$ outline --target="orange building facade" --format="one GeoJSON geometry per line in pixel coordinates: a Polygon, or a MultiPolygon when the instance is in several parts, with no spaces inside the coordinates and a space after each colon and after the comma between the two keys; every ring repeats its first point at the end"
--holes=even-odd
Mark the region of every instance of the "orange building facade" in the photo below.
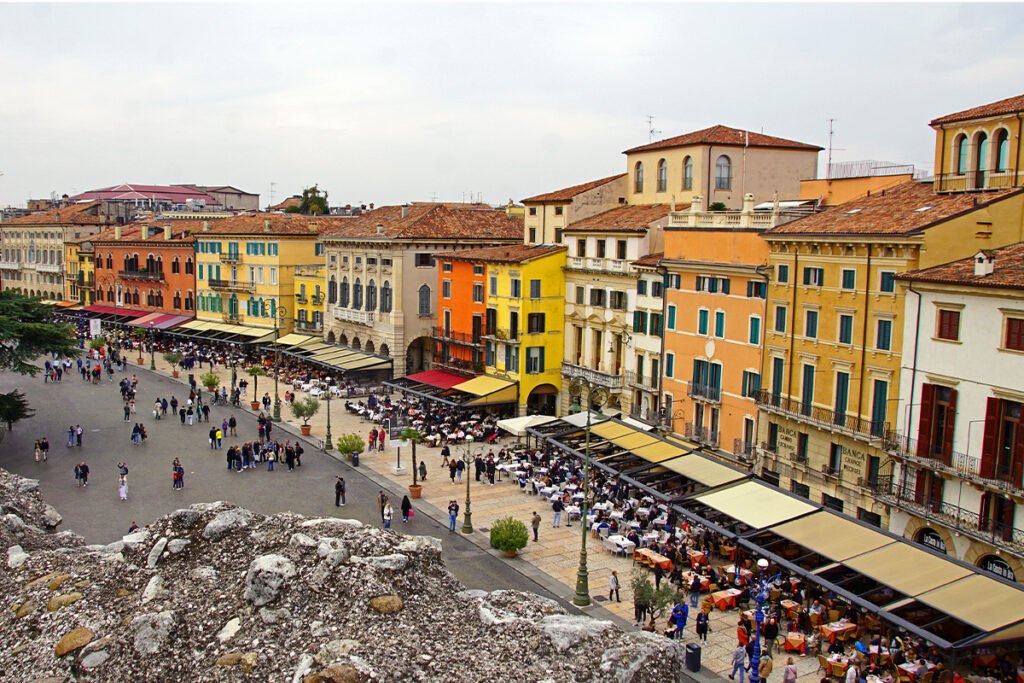
{"type": "Polygon", "coordinates": [[[486,334],[486,289],[487,267],[485,263],[446,258],[444,254],[437,254],[438,267],[438,318],[432,336],[434,343],[434,367],[479,375],[484,372],[484,349],[482,337],[486,334]]]}
{"type": "Polygon", "coordinates": [[[169,224],[156,224],[140,223],[111,229],[97,235],[92,240],[95,256],[95,304],[180,315],[193,315],[195,308],[195,262],[194,239],[190,232],[200,224],[194,221],[176,221],[169,224]]]}

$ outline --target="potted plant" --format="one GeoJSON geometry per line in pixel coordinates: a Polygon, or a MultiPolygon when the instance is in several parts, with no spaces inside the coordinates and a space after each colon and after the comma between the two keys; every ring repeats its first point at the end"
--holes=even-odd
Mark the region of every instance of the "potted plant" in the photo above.
{"type": "Polygon", "coordinates": [[[259,376],[265,376],[266,373],[263,367],[259,365],[255,365],[248,368],[246,372],[249,376],[253,378],[254,397],[251,403],[251,409],[255,411],[259,410],[261,405],[257,399],[258,397],[257,388],[259,376]]]}
{"type": "Polygon", "coordinates": [[[341,436],[337,440],[336,445],[338,452],[347,458],[352,461],[353,466],[358,466],[358,454],[364,451],[364,443],[362,438],[356,434],[346,434],[341,436]]]}
{"type": "Polygon", "coordinates": [[[500,551],[507,557],[515,557],[519,551],[527,546],[529,536],[526,524],[510,516],[495,521],[490,528],[490,545],[500,551]]]}
{"type": "Polygon", "coordinates": [[[89,348],[98,352],[102,349],[105,343],[105,339],[102,337],[97,337],[90,340],[89,344],[89,348]]]}
{"type": "Polygon", "coordinates": [[[168,352],[162,355],[164,359],[171,367],[172,371],[172,375],[175,379],[179,377],[179,372],[178,365],[184,357],[180,352],[168,352]]]}
{"type": "Polygon", "coordinates": [[[411,442],[412,446],[413,482],[408,488],[411,497],[415,499],[421,497],[422,493],[422,487],[418,480],[418,467],[416,451],[416,444],[424,440],[424,435],[418,429],[411,427],[405,427],[401,432],[399,438],[405,442],[411,442]]]}
{"type": "Polygon", "coordinates": [[[296,398],[291,403],[291,410],[294,417],[303,421],[303,423],[300,427],[301,434],[309,437],[311,430],[308,421],[318,412],[320,405],[319,400],[311,396],[304,398],[296,398]]]}
{"type": "Polygon", "coordinates": [[[220,385],[220,376],[217,374],[212,372],[208,372],[200,375],[200,382],[212,395],[220,385]]]}
{"type": "Polygon", "coordinates": [[[664,581],[659,589],[655,588],[650,579],[650,571],[641,567],[635,567],[631,579],[631,585],[637,604],[646,606],[650,617],[649,630],[655,630],[657,620],[663,619],[678,600],[678,590],[670,581],[664,581]]]}

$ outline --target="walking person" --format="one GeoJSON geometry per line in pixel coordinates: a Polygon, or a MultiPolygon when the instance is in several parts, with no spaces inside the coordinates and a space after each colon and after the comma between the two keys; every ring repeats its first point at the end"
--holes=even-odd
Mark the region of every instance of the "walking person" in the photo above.
{"type": "Polygon", "coordinates": [[[237,421],[234,415],[231,415],[228,421],[229,432],[232,437],[237,436],[236,428],[237,426],[237,421]]]}
{"type": "Polygon", "coordinates": [[[76,445],[79,449],[82,447],[84,429],[80,425],[76,425],[75,429],[75,433],[76,445]]]}
{"type": "Polygon", "coordinates": [[[410,501],[407,495],[404,495],[400,507],[403,519],[403,523],[408,523],[409,519],[412,514],[412,506],[410,501]]]}
{"type": "Polygon", "coordinates": [[[427,477],[427,468],[424,460],[420,460],[419,465],[419,477],[421,481],[425,481],[427,477]]]}
{"type": "Polygon", "coordinates": [[[50,447],[49,440],[45,437],[40,439],[39,445],[41,451],[42,461],[46,462],[48,458],[48,454],[50,447]]]}
{"type": "Polygon", "coordinates": [[[387,497],[384,495],[382,490],[378,490],[377,499],[378,509],[381,516],[382,524],[384,521],[384,508],[387,502],[387,497]]]}
{"type": "MultiPolygon", "coordinates": [[[[773,669],[773,661],[771,655],[768,653],[764,653],[760,659],[759,668],[758,672],[760,681],[767,683],[770,675],[773,669]]],[[[855,668],[852,664],[850,668],[855,668]]]]}
{"type": "Polygon", "coordinates": [[[552,504],[553,516],[553,522],[552,527],[556,528],[560,527],[561,515],[564,508],[564,505],[560,499],[556,499],[552,504]]]}
{"type": "Polygon", "coordinates": [[[34,444],[34,458],[36,463],[40,462],[42,456],[42,452],[40,442],[41,441],[37,439],[34,444]]]}
{"type": "Polygon", "coordinates": [[[539,528],[542,520],[540,516],[535,510],[531,519],[531,524],[533,532],[533,538],[534,542],[538,542],[539,528]]]}
{"type": "Polygon", "coordinates": [[[732,655],[732,670],[728,677],[730,680],[734,680],[737,673],[739,674],[739,682],[744,683],[745,679],[746,665],[746,649],[742,643],[738,643],[732,655]]]}
{"type": "Polygon", "coordinates": [[[76,468],[77,475],[79,480],[79,485],[86,488],[88,485],[89,467],[83,459],[76,468]]]}
{"type": "Polygon", "coordinates": [[[448,467],[449,467],[450,477],[452,484],[455,484],[457,466],[456,468],[456,463],[454,460],[449,462],[448,467]]]}
{"type": "Polygon", "coordinates": [[[393,509],[390,502],[386,502],[384,506],[383,513],[383,525],[384,529],[390,529],[393,516],[393,509]]]}
{"type": "Polygon", "coordinates": [[[449,531],[450,533],[455,531],[456,523],[459,510],[459,506],[456,500],[451,500],[448,505],[449,525],[449,531]]]}
{"type": "Polygon", "coordinates": [[[119,497],[121,501],[127,501],[127,482],[125,476],[120,476],[118,485],[119,497]]]}
{"type": "Polygon", "coordinates": [[[68,438],[67,447],[70,448],[74,446],[75,438],[75,431],[73,426],[69,426],[68,431],[68,438]]]}
{"type": "Polygon", "coordinates": [[[617,571],[613,570],[609,579],[609,603],[614,596],[616,602],[621,602],[620,595],[620,583],[617,571]]]}
{"type": "Polygon", "coordinates": [[[463,460],[458,460],[456,464],[456,478],[459,483],[461,483],[464,470],[465,470],[466,464],[463,460]]]}
{"type": "Polygon", "coordinates": [[[346,486],[345,481],[341,476],[337,476],[335,486],[335,506],[345,506],[345,500],[346,486]]]}
{"type": "Polygon", "coordinates": [[[707,613],[702,609],[697,612],[695,623],[696,632],[698,639],[706,643],[707,641],[707,636],[709,629],[709,618],[707,613]]]}
{"type": "Polygon", "coordinates": [[[798,676],[798,671],[794,661],[793,657],[788,657],[783,672],[783,683],[796,683],[798,676]]]}

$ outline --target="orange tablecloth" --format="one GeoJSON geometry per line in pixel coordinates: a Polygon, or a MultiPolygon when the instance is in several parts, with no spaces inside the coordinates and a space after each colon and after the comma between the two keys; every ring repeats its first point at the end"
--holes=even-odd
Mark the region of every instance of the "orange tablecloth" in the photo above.
{"type": "Polygon", "coordinates": [[[783,600],[779,603],[786,611],[787,616],[794,619],[801,611],[801,605],[795,601],[789,600],[783,600]]]}
{"type": "Polygon", "coordinates": [[[725,551],[726,554],[731,561],[735,561],[735,546],[729,546],[722,543],[721,549],[725,551]]]}
{"type": "MultiPolygon", "coordinates": [[[[693,571],[682,574],[683,580],[683,585],[688,587],[692,584],[694,575],[693,571]]],[[[700,585],[702,591],[707,591],[710,586],[710,581],[708,577],[702,575],[700,585]]]]}
{"type": "Polygon", "coordinates": [[[711,594],[711,598],[718,609],[723,610],[736,606],[736,598],[744,592],[738,589],[728,589],[726,590],[717,592],[711,594]]]}
{"type": "Polygon", "coordinates": [[[989,654],[987,655],[976,655],[973,659],[972,665],[976,668],[998,668],[998,657],[995,655],[989,654]]]}
{"type": "Polygon", "coordinates": [[[692,565],[697,566],[708,563],[705,555],[703,552],[695,550],[689,550],[688,555],[692,565]]]}
{"type": "Polygon", "coordinates": [[[827,659],[828,672],[831,676],[840,677],[844,676],[849,666],[849,660],[844,657],[834,660],[831,658],[827,659]]]}
{"type": "Polygon", "coordinates": [[[648,548],[639,548],[634,550],[634,561],[638,561],[644,564],[652,567],[656,565],[660,566],[664,571],[672,571],[672,561],[668,558],[648,548]]]}
{"type": "Polygon", "coordinates": [[[829,642],[834,642],[837,636],[857,628],[856,624],[848,622],[834,622],[832,623],[820,625],[820,631],[821,635],[829,640],[829,642]]]}
{"type": "Polygon", "coordinates": [[[783,649],[787,652],[798,652],[802,654],[806,654],[806,641],[805,637],[802,633],[790,632],[792,633],[787,633],[785,642],[783,645],[783,649]]]}

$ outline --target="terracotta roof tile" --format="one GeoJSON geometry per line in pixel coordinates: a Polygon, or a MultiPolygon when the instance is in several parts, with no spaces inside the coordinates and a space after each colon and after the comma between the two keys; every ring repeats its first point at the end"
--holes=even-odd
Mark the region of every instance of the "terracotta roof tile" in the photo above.
{"type": "Polygon", "coordinates": [[[646,151],[702,144],[743,147],[743,146],[794,149],[817,151],[824,149],[819,146],[743,130],[733,128],[722,125],[716,125],[705,129],[635,147],[625,151],[624,154],[646,151]]]}
{"type": "Polygon", "coordinates": [[[989,275],[975,275],[974,257],[970,257],[926,269],[911,271],[898,275],[897,279],[911,281],[1000,288],[1024,289],[1024,242],[1020,242],[994,250],[985,250],[990,256],[994,256],[993,273],[989,275]]]}
{"type": "Polygon", "coordinates": [[[1006,114],[1013,114],[1024,112],[1024,94],[978,106],[965,110],[940,117],[931,121],[930,125],[935,126],[950,123],[1006,114]]]}
{"type": "Polygon", "coordinates": [[[450,252],[442,252],[435,255],[440,260],[448,259],[466,261],[489,262],[520,263],[565,250],[566,246],[558,245],[532,245],[518,244],[520,245],[499,246],[476,249],[469,249],[450,252]]]}
{"type": "Polygon", "coordinates": [[[335,217],[327,218],[321,234],[328,239],[361,238],[368,237],[398,239],[433,238],[442,239],[522,240],[523,218],[510,216],[503,211],[490,208],[455,208],[438,204],[414,204],[407,207],[395,206],[381,207],[354,217],[335,217]]]}
{"type": "Polygon", "coordinates": [[[652,223],[662,219],[667,222],[670,209],[670,204],[655,204],[653,205],[627,205],[617,207],[576,222],[566,226],[565,232],[645,232],[650,228],[652,223]]]}
{"type": "Polygon", "coordinates": [[[574,197],[582,193],[626,176],[625,172],[615,175],[550,192],[523,199],[523,203],[530,202],[563,201],[569,201],[574,197]]]}
{"type": "Polygon", "coordinates": [[[637,260],[633,261],[633,265],[640,266],[655,267],[659,265],[661,260],[664,258],[664,253],[655,253],[641,258],[637,260]]]}
{"type": "MultiPolygon", "coordinates": [[[[153,234],[145,241],[164,244],[173,243],[177,244],[194,242],[193,233],[201,231],[203,220],[184,220],[164,221],[156,220],[138,221],[122,226],[120,242],[128,242],[140,240],[142,226],[147,226],[158,229],[160,234],[153,234]],[[170,242],[163,239],[163,225],[170,225],[172,229],[172,238],[170,242]]],[[[96,243],[117,242],[115,236],[116,228],[109,228],[83,239],[96,243]]]]}
{"type": "Polygon", "coordinates": [[[335,218],[316,216],[306,216],[297,214],[257,213],[255,214],[241,214],[225,218],[220,218],[206,221],[209,229],[204,229],[202,220],[196,232],[198,237],[204,234],[227,235],[252,235],[259,234],[317,236],[335,218]]]}
{"type": "Polygon", "coordinates": [[[775,227],[762,233],[766,239],[793,234],[814,235],[846,235],[851,234],[900,235],[912,234],[942,221],[1021,192],[1020,188],[980,193],[934,193],[932,183],[909,181],[867,196],[856,199],[815,214],[775,227]]]}
{"type": "Polygon", "coordinates": [[[292,196],[268,208],[269,211],[283,211],[288,208],[301,206],[302,200],[301,196],[292,196]]]}
{"type": "Polygon", "coordinates": [[[100,201],[92,201],[87,203],[72,204],[59,208],[29,214],[2,224],[4,227],[11,226],[42,225],[105,225],[111,221],[105,216],[99,214],[100,201]]]}

